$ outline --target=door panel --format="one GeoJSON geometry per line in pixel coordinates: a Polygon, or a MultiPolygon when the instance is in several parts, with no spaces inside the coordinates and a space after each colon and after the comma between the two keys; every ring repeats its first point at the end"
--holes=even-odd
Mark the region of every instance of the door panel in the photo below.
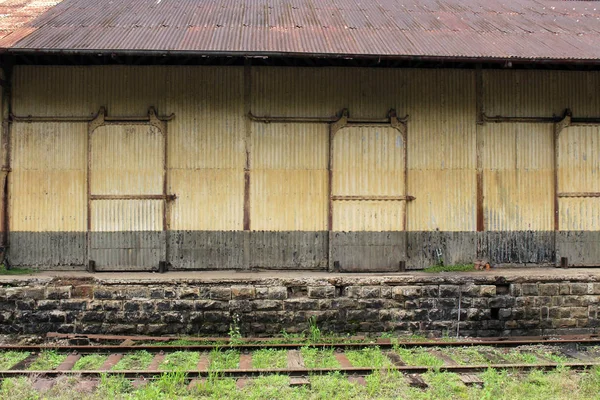
{"type": "Polygon", "coordinates": [[[561,131],[558,138],[558,181],[559,233],[557,239],[557,260],[566,256],[570,265],[579,266],[600,266],[600,126],[570,126],[561,131]]]}
{"type": "Polygon", "coordinates": [[[94,261],[97,269],[102,270],[140,269],[147,270],[156,268],[160,261],[166,260],[166,239],[164,230],[165,198],[164,194],[165,142],[162,132],[154,126],[141,125],[107,125],[97,128],[90,136],[90,221],[89,258],[94,261]]]}
{"type": "Polygon", "coordinates": [[[405,223],[405,145],[402,133],[396,129],[388,126],[352,126],[343,128],[336,132],[333,140],[332,167],[332,257],[334,264],[342,271],[396,271],[399,267],[399,262],[406,260],[405,223]]]}
{"type": "Polygon", "coordinates": [[[92,173],[91,190],[92,195],[146,195],[161,194],[163,190],[164,168],[164,142],[162,133],[155,127],[147,125],[106,125],[95,130],[91,137],[91,169],[92,173]]]}

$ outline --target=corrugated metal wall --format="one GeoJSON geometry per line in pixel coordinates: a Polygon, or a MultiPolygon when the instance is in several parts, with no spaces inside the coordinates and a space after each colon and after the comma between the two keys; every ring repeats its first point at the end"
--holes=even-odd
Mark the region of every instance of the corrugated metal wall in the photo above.
{"type": "MultiPolygon", "coordinates": [[[[17,115],[56,116],[88,116],[95,115],[101,106],[106,107],[110,115],[119,116],[142,116],[147,114],[149,106],[153,106],[161,113],[168,112],[168,104],[174,92],[177,99],[182,85],[178,85],[173,77],[185,73],[186,69],[174,67],[80,66],[19,66],[14,68],[13,87],[13,112],[17,115]]],[[[210,68],[206,68],[205,74],[194,74],[197,80],[211,77],[210,68]]],[[[194,87],[194,82],[190,81],[190,86],[194,87]]]]}
{"type": "Polygon", "coordinates": [[[10,193],[10,204],[9,202],[11,231],[25,231],[38,232],[55,231],[82,232],[86,230],[87,202],[86,198],[87,140],[87,124],[77,123],[15,123],[12,127],[12,139],[10,193]]]}
{"type": "MultiPolygon", "coordinates": [[[[600,193],[600,126],[575,126],[564,129],[560,134],[558,144],[558,189],[559,193],[571,194],[600,193]]],[[[559,198],[559,225],[561,231],[595,231],[600,230],[600,197],[578,197],[574,198],[559,198]]]]}
{"type": "MultiPolygon", "coordinates": [[[[347,107],[352,118],[384,118],[390,109],[395,109],[399,116],[410,115],[408,126],[408,193],[416,196],[418,200],[408,205],[408,230],[474,230],[476,221],[475,208],[476,161],[475,144],[476,115],[475,110],[475,72],[467,70],[414,70],[354,69],[274,68],[255,68],[252,77],[252,113],[258,115],[298,117],[313,116],[332,116],[347,107]]],[[[396,213],[387,213],[393,221],[381,222],[381,227],[395,224],[396,213]]]]}
{"type": "Polygon", "coordinates": [[[9,182],[10,244],[9,259],[13,264],[80,265],[84,263],[87,214],[86,173],[87,163],[86,158],[87,124],[77,123],[16,123],[12,125],[11,137],[11,170],[9,182]]]}
{"type": "MultiPolygon", "coordinates": [[[[539,117],[562,116],[566,108],[570,109],[576,118],[600,117],[600,72],[516,70],[494,71],[484,71],[484,108],[487,115],[539,117]]],[[[553,169],[552,158],[552,124],[489,124],[484,129],[498,129],[498,137],[522,137],[513,148],[523,156],[519,176],[530,175],[527,183],[520,179],[509,185],[500,182],[500,187],[511,189],[510,193],[529,196],[529,207],[520,214],[523,221],[531,221],[531,228],[527,228],[530,223],[508,224],[507,228],[514,229],[552,230],[553,226],[549,219],[554,206],[548,201],[550,184],[543,186],[535,176],[547,183],[552,172],[543,170],[553,169]],[[524,132],[528,137],[523,140],[524,132]]],[[[598,127],[569,127],[560,133],[558,145],[558,192],[600,192],[598,176],[598,127]]],[[[596,198],[560,198],[559,203],[559,230],[599,230],[598,217],[600,210],[600,200],[596,198]]],[[[500,144],[492,149],[498,161],[511,159],[511,155],[500,156],[511,148],[500,144]]],[[[513,203],[513,214],[520,201],[515,199],[513,203]]],[[[494,230],[495,223],[488,227],[494,230]]]]}
{"type": "Polygon", "coordinates": [[[234,231],[243,229],[244,169],[245,163],[243,89],[243,69],[238,67],[219,68],[215,67],[176,67],[170,69],[168,81],[168,106],[164,113],[175,113],[175,118],[168,123],[169,192],[178,195],[177,200],[171,204],[171,214],[170,228],[174,230],[189,230],[234,231]]]}
{"type": "Polygon", "coordinates": [[[482,126],[482,152],[481,156],[483,172],[484,218],[486,230],[495,231],[546,231],[553,230],[554,218],[554,157],[553,124],[509,123],[495,123],[482,126]]]}
{"type": "Polygon", "coordinates": [[[391,127],[346,127],[335,133],[333,146],[332,196],[353,196],[366,198],[363,200],[345,200],[333,201],[333,231],[401,231],[403,228],[405,201],[368,201],[369,198],[380,196],[403,196],[405,187],[404,170],[404,142],[401,132],[391,127]]]}
{"type": "Polygon", "coordinates": [[[474,231],[476,227],[476,120],[475,71],[455,70],[433,70],[431,71],[412,71],[406,102],[410,119],[408,123],[408,193],[417,198],[408,205],[408,230],[413,231],[474,231]]]}
{"type": "Polygon", "coordinates": [[[92,232],[148,231],[162,231],[163,227],[163,202],[158,200],[94,200],[91,204],[91,217],[92,221],[91,228],[92,232]]]}
{"type": "Polygon", "coordinates": [[[336,115],[342,108],[349,108],[352,118],[384,118],[390,108],[395,108],[401,116],[406,110],[406,86],[414,72],[409,70],[386,70],[355,68],[295,68],[264,67],[252,69],[252,86],[251,101],[253,114],[273,116],[306,116],[319,117],[336,115]]]}
{"type": "Polygon", "coordinates": [[[328,143],[329,133],[328,126],[324,124],[273,124],[253,123],[252,127],[251,152],[251,230],[282,231],[327,231],[328,189],[328,143]]]}
{"type": "MultiPolygon", "coordinates": [[[[326,246],[326,236],[304,236],[282,235],[291,231],[322,232],[327,229],[328,174],[328,124],[246,124],[245,113],[249,108],[254,115],[286,117],[331,117],[347,107],[352,118],[382,119],[394,108],[399,116],[409,115],[407,141],[399,146],[397,130],[383,142],[366,140],[351,148],[343,129],[337,134],[333,157],[344,172],[333,175],[333,195],[403,195],[402,186],[417,199],[411,202],[344,201],[334,204],[334,230],[397,231],[406,212],[409,232],[476,232],[476,199],[477,177],[476,72],[471,70],[252,67],[249,88],[249,104],[245,104],[244,67],[16,67],[14,74],[13,113],[23,116],[93,116],[103,105],[111,116],[144,116],[153,105],[160,115],[176,114],[168,124],[168,192],[178,196],[169,206],[169,227],[175,234],[171,247],[184,249],[175,255],[177,267],[239,267],[253,257],[242,251],[216,251],[224,245],[229,249],[244,248],[244,170],[249,150],[250,183],[249,194],[251,231],[278,232],[280,236],[256,236],[256,248],[284,246],[303,248],[326,246]],[[401,157],[381,158],[384,149],[407,147],[407,182],[400,171],[401,157]],[[219,266],[207,259],[218,252],[219,266]]],[[[87,123],[15,123],[12,127],[10,222],[12,232],[86,232],[86,149],[87,123]]],[[[552,124],[487,124],[479,127],[486,231],[553,231],[552,124]]],[[[600,113],[600,72],[483,70],[483,110],[488,115],[535,117],[561,115],[569,107],[576,117],[598,117],[600,113]]],[[[596,160],[597,128],[570,128],[561,132],[559,190],[597,191],[597,165],[582,161],[586,157],[596,160]]],[[[141,178],[139,166],[158,158],[120,160],[108,141],[104,158],[107,187],[97,189],[103,193],[156,194],[159,183],[149,175],[141,178]],[[110,181],[117,168],[123,183],[110,181]]],[[[560,199],[560,229],[598,230],[598,199],[560,199]]],[[[322,265],[318,255],[306,262],[308,251],[299,259],[278,254],[286,265],[322,265]]],[[[150,216],[143,229],[158,229],[150,216]]],[[[83,256],[75,256],[60,262],[77,263],[83,256]]],[[[11,243],[27,244],[27,240],[15,236],[11,243]]],[[[91,212],[97,216],[103,206],[98,202],[91,212]]],[[[144,207],[130,212],[142,215],[144,207]]],[[[359,131],[357,137],[371,137],[359,131]]],[[[152,135],[152,129],[139,134],[152,135]]]]}
{"type": "Polygon", "coordinates": [[[176,118],[168,123],[169,191],[179,195],[171,210],[171,228],[185,230],[241,230],[243,217],[244,122],[242,68],[194,67],[36,67],[20,66],[15,69],[13,111],[16,115],[54,116],[94,116],[103,105],[111,116],[145,116],[150,106],[154,106],[160,115],[176,114],[176,118]]]}
{"type": "Polygon", "coordinates": [[[537,117],[561,116],[566,108],[570,108],[577,117],[598,117],[600,108],[600,97],[597,92],[600,88],[600,72],[565,71],[515,70],[485,70],[483,74],[484,84],[484,103],[485,111],[488,116],[500,115],[504,116],[537,117]]]}
{"type": "Polygon", "coordinates": [[[148,125],[108,125],[97,128],[91,135],[90,174],[90,189],[92,195],[159,195],[163,193],[163,186],[165,165],[164,154],[164,140],[162,132],[156,128],[148,125]]]}

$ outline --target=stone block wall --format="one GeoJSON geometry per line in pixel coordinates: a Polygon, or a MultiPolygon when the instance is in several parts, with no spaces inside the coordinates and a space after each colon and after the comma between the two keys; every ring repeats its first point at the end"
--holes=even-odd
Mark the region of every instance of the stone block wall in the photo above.
{"type": "Polygon", "coordinates": [[[458,327],[461,336],[510,336],[596,333],[600,324],[598,312],[600,285],[593,276],[578,276],[563,280],[552,277],[517,277],[509,278],[473,274],[461,276],[443,277],[434,275],[363,277],[335,275],[325,279],[260,278],[249,280],[113,280],[96,278],[6,280],[0,290],[0,333],[45,333],[51,331],[73,333],[148,334],[197,334],[206,336],[227,335],[234,316],[239,317],[239,326],[244,336],[268,336],[283,332],[294,333],[307,330],[309,318],[314,316],[322,332],[353,333],[371,333],[392,332],[455,336],[458,327]]]}

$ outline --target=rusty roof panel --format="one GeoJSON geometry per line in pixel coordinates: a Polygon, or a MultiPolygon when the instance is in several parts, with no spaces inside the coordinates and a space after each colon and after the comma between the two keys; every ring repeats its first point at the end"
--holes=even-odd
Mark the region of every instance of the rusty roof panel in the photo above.
{"type": "Polygon", "coordinates": [[[0,47],[9,47],[11,51],[82,52],[174,52],[221,55],[291,55],[459,58],[479,59],[600,60],[600,1],[518,0],[501,2],[490,0],[382,0],[375,1],[347,0],[125,0],[108,2],[87,0],[41,1],[10,0],[0,3],[0,47]],[[3,32],[10,34],[2,41],[3,32]]]}
{"type": "Polygon", "coordinates": [[[0,47],[6,47],[16,42],[25,37],[30,33],[36,29],[26,25],[40,15],[60,2],[62,0],[49,0],[43,1],[37,0],[0,0],[0,47]]]}

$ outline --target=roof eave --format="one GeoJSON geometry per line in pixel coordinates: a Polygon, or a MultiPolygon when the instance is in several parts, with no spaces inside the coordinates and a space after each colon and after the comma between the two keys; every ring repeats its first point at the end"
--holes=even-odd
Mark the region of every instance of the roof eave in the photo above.
{"type": "Polygon", "coordinates": [[[40,49],[6,48],[0,50],[0,54],[11,55],[53,55],[122,56],[182,57],[226,57],[249,58],[266,58],[341,59],[407,61],[462,63],[499,63],[537,64],[574,65],[600,65],[600,59],[537,58],[528,58],[507,56],[503,57],[448,56],[430,55],[414,55],[400,54],[396,55],[384,54],[313,53],[287,52],[219,51],[193,50],[173,50],[115,49],[40,49]]]}

